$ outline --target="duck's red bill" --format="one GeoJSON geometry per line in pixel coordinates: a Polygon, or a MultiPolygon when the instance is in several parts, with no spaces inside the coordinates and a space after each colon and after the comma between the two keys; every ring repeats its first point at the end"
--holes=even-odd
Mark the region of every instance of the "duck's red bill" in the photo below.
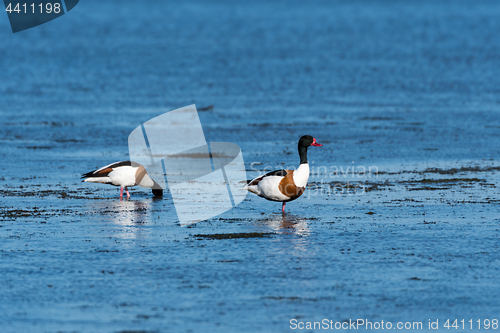
{"type": "Polygon", "coordinates": [[[313,138],[313,143],[310,145],[320,147],[324,145],[317,143],[315,138],[313,138]]]}

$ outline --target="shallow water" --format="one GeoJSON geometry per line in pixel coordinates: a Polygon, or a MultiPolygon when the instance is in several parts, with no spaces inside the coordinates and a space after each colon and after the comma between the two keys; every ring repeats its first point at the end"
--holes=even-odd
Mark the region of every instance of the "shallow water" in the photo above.
{"type": "Polygon", "coordinates": [[[307,2],[150,2],[100,1],[82,1],[72,12],[46,25],[13,35],[4,16],[0,21],[0,82],[1,252],[0,324],[3,332],[118,332],[122,331],[195,332],[287,332],[292,318],[302,321],[365,319],[396,322],[440,320],[440,330],[446,319],[495,319],[500,309],[497,299],[499,228],[497,189],[500,181],[499,140],[499,4],[494,2],[307,2]],[[157,115],[193,103],[201,108],[213,105],[213,109],[199,113],[208,142],[232,141],[241,147],[250,178],[265,170],[297,166],[296,142],[301,135],[310,134],[325,146],[308,150],[312,173],[308,191],[298,200],[287,204],[287,215],[280,214],[281,205],[250,195],[236,208],[211,220],[180,228],[170,197],[155,201],[148,190],[133,188],[131,201],[119,201],[117,188],[79,182],[81,174],[102,165],[128,158],[127,136],[135,127],[157,115]],[[267,237],[212,239],[196,235],[262,233],[267,237]],[[345,190],[345,183],[359,185],[354,194],[345,190]]]}

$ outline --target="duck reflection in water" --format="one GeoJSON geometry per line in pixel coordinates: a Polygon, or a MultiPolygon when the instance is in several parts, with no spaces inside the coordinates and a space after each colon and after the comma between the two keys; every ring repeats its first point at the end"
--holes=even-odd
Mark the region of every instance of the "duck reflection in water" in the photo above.
{"type": "Polygon", "coordinates": [[[152,212],[156,205],[155,204],[156,200],[148,199],[150,200],[132,201],[118,201],[116,200],[100,202],[93,202],[86,207],[90,213],[100,215],[107,220],[115,224],[124,226],[129,225],[133,225],[144,224],[151,220],[157,214],[152,212]]]}
{"type": "Polygon", "coordinates": [[[277,214],[271,216],[267,218],[257,220],[256,223],[261,225],[265,225],[273,230],[281,233],[290,234],[296,234],[304,236],[310,234],[307,218],[295,215],[287,214],[277,214]]]}

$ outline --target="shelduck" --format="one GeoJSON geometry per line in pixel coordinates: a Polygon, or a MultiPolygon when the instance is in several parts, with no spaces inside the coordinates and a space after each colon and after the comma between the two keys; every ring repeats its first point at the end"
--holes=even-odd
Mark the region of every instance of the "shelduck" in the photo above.
{"type": "Polygon", "coordinates": [[[309,178],[309,167],[307,157],[307,150],[309,146],[314,146],[319,147],[323,145],[318,143],[314,137],[306,135],[301,137],[298,143],[298,150],[300,158],[300,166],[295,170],[277,170],[247,181],[245,189],[259,196],[271,201],[282,202],[282,212],[285,212],[285,208],[286,202],[293,201],[303,194],[309,178]]]}
{"type": "Polygon", "coordinates": [[[146,170],[141,164],[129,161],[122,161],[110,164],[96,170],[86,173],[82,175],[82,182],[87,182],[108,184],[116,186],[120,186],[120,199],[123,199],[123,190],[125,190],[128,199],[131,197],[127,188],[138,185],[147,188],[151,188],[154,196],[159,197],[163,196],[163,191],[157,182],[151,179],[146,170]]]}

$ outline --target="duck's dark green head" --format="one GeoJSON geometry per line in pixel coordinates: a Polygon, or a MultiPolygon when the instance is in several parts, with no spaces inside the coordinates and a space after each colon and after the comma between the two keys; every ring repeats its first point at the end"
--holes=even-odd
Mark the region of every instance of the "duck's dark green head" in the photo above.
{"type": "Polygon", "coordinates": [[[299,140],[299,144],[298,142],[299,148],[302,146],[306,148],[310,146],[322,146],[322,144],[317,143],[315,138],[309,135],[303,135],[299,140]]]}
{"type": "Polygon", "coordinates": [[[300,158],[300,162],[301,164],[308,163],[307,160],[307,148],[310,146],[315,146],[319,147],[323,145],[318,143],[317,143],[315,138],[309,135],[305,135],[300,138],[298,144],[298,149],[300,158]]]}

